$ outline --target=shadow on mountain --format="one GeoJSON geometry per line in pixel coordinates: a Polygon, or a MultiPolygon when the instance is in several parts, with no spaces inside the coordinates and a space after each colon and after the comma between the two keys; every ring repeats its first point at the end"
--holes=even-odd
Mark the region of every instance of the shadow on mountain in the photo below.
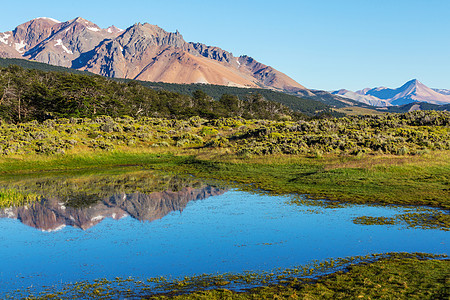
{"type": "Polygon", "coordinates": [[[71,64],[71,68],[75,69],[79,69],[86,65],[87,62],[93,58],[96,53],[95,54],[95,49],[94,49],[84,53],[81,53],[79,57],[74,60],[72,60],[71,64]]]}

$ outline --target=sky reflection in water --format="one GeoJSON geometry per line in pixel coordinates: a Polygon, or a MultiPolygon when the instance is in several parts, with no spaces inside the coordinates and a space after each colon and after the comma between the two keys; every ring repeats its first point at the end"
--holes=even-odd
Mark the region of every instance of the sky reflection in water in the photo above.
{"type": "Polygon", "coordinates": [[[103,203],[101,209],[94,205],[95,213],[89,212],[89,207],[79,214],[54,201],[48,209],[32,213],[32,220],[17,219],[17,212],[0,210],[0,272],[0,285],[3,293],[33,285],[34,287],[101,278],[132,277],[178,276],[205,273],[239,272],[245,270],[269,270],[280,267],[285,268],[306,263],[312,260],[387,252],[407,252],[448,253],[448,232],[437,230],[407,229],[400,226],[368,226],[352,224],[352,218],[363,215],[372,216],[391,216],[404,210],[397,208],[354,206],[330,209],[314,207],[319,213],[310,212],[311,207],[288,205],[289,196],[263,196],[235,190],[227,191],[206,187],[189,190],[192,200],[184,194],[159,196],[154,199],[145,199],[145,195],[131,194],[120,194],[103,203]],[[39,224],[39,217],[48,218],[49,211],[55,214],[66,213],[65,219],[69,220],[68,214],[75,214],[77,219],[95,220],[83,230],[74,225],[63,227],[55,224],[57,231],[42,231],[20,223],[39,224]],[[140,204],[143,210],[154,210],[154,215],[145,216],[145,212],[135,211],[140,204]],[[105,218],[96,215],[100,210],[105,218]]]}

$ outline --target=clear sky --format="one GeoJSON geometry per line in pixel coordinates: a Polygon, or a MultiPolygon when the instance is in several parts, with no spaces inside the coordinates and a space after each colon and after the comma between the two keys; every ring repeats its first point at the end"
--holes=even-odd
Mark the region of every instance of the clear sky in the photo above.
{"type": "Polygon", "coordinates": [[[285,73],[308,88],[330,90],[344,88],[352,90],[378,86],[398,87],[410,79],[416,78],[430,87],[450,89],[450,0],[269,0],[229,0],[225,1],[181,0],[165,0],[107,1],[85,0],[69,1],[23,0],[19,2],[4,1],[1,6],[0,32],[11,30],[20,24],[37,17],[50,17],[64,21],[80,16],[93,22],[103,28],[113,24],[124,29],[137,22],[155,24],[168,31],[179,30],[186,40],[221,47],[237,56],[246,54],[285,73]]]}

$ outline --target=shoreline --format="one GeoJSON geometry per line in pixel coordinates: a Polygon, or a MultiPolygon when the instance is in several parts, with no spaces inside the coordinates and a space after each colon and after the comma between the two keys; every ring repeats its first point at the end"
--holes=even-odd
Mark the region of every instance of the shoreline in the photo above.
{"type": "Polygon", "coordinates": [[[43,156],[33,155],[14,158],[0,158],[0,178],[13,178],[17,176],[30,176],[34,173],[81,172],[98,172],[115,169],[148,169],[174,173],[190,174],[200,178],[221,180],[227,182],[235,182],[243,186],[251,184],[251,189],[259,189],[276,194],[303,194],[312,199],[325,199],[345,203],[365,204],[429,206],[446,210],[450,209],[450,199],[448,199],[448,183],[450,179],[450,151],[441,151],[419,156],[368,156],[363,158],[330,156],[319,158],[313,158],[301,156],[270,156],[256,157],[248,159],[219,152],[204,152],[194,155],[193,151],[186,151],[177,153],[141,151],[133,148],[133,152],[83,152],[53,156],[43,156]]]}

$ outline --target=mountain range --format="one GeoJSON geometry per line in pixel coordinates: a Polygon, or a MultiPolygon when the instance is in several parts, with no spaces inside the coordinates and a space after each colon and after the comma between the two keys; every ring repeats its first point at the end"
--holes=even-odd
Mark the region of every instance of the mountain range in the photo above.
{"type": "Polygon", "coordinates": [[[14,30],[0,33],[0,58],[17,58],[94,73],[108,77],[139,80],[143,82],[155,82],[185,84],[208,84],[232,87],[261,88],[281,91],[305,99],[319,101],[335,108],[351,106],[372,107],[388,107],[418,102],[425,102],[436,105],[450,104],[450,90],[440,89],[431,89],[416,80],[411,80],[396,90],[384,87],[368,88],[354,92],[343,89],[329,93],[324,91],[308,89],[283,73],[246,55],[235,57],[232,53],[222,49],[200,43],[186,42],[178,31],[170,33],[155,25],[137,23],[124,30],[113,26],[102,28],[92,22],[79,17],[65,22],[43,17],[31,20],[18,26],[14,30]]]}
{"type": "Polygon", "coordinates": [[[407,82],[399,88],[393,89],[385,87],[367,88],[354,92],[343,89],[332,92],[333,94],[348,98],[368,105],[385,107],[390,106],[398,106],[418,102],[424,102],[437,105],[441,105],[450,104],[450,91],[443,89],[431,89],[416,79],[414,79],[407,82]]]}
{"type": "Polygon", "coordinates": [[[260,87],[293,92],[302,91],[313,96],[305,87],[286,75],[245,55],[236,57],[230,52],[200,43],[186,42],[178,31],[170,33],[155,25],[137,23],[124,30],[111,26],[104,29],[85,19],[79,17],[72,20],[62,22],[49,18],[37,18],[20,25],[12,31],[0,33],[0,58],[20,58],[92,72],[103,76],[159,82],[182,83],[205,83],[219,85],[245,87],[260,87]]]}

